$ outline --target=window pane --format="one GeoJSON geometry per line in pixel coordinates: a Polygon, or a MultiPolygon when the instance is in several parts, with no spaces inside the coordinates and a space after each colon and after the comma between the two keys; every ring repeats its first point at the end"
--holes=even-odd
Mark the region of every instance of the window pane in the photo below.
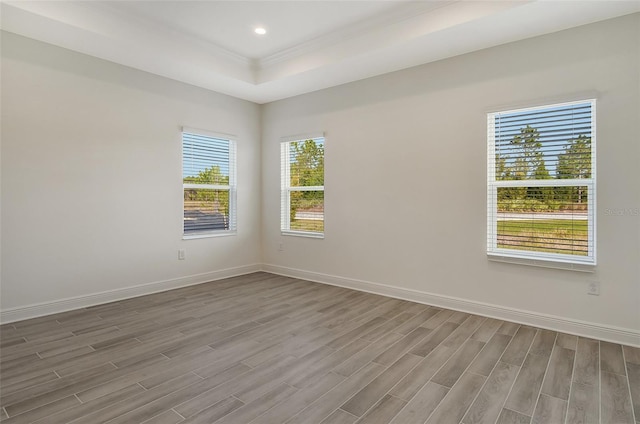
{"type": "Polygon", "coordinates": [[[498,187],[497,192],[497,247],[500,248],[585,256],[589,254],[589,220],[588,199],[588,188],[584,186],[570,186],[568,187],[498,187]]]}
{"type": "Polygon", "coordinates": [[[191,189],[184,189],[184,234],[216,230],[229,230],[229,190],[191,189]]]}
{"type": "Polygon", "coordinates": [[[289,142],[290,187],[319,186],[324,186],[324,139],[320,138],[301,141],[289,142]]]}
{"type": "Polygon", "coordinates": [[[537,109],[530,109],[496,114],[494,125],[495,149],[495,180],[525,180],[591,178],[592,160],[592,102],[586,102],[577,104],[563,105],[537,109]]]}
{"type": "Polygon", "coordinates": [[[229,185],[230,165],[230,141],[206,136],[188,133],[183,133],[183,183],[225,185],[229,185]]]}
{"type": "Polygon", "coordinates": [[[290,194],[290,229],[297,231],[324,232],[324,191],[292,191],[290,194]]]}

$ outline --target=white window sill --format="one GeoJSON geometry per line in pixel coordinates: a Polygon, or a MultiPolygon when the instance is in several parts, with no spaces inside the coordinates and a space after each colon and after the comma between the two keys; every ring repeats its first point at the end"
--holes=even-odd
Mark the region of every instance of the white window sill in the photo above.
{"type": "Polygon", "coordinates": [[[224,231],[220,231],[204,233],[190,234],[183,234],[182,239],[183,240],[199,239],[206,238],[220,237],[233,236],[237,235],[237,231],[226,230],[224,231]]]}
{"type": "Polygon", "coordinates": [[[489,253],[488,251],[487,256],[488,260],[495,262],[499,262],[522,265],[557,269],[591,273],[595,272],[595,264],[580,262],[573,262],[562,260],[557,260],[541,258],[535,258],[524,255],[501,253],[489,253]]]}
{"type": "Polygon", "coordinates": [[[281,230],[281,235],[286,236],[291,236],[302,237],[320,239],[324,239],[324,233],[313,232],[297,231],[285,230],[281,230]]]}

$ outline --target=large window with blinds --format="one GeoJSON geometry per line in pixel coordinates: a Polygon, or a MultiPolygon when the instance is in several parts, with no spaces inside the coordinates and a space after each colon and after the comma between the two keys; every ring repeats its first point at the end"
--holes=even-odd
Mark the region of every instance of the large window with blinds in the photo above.
{"type": "Polygon", "coordinates": [[[488,113],[488,216],[487,251],[490,256],[497,256],[590,265],[596,264],[595,173],[595,100],[582,101],[492,113],[488,113]]]}
{"type": "Polygon", "coordinates": [[[324,154],[325,140],[323,136],[311,136],[302,138],[284,139],[281,144],[281,232],[286,235],[299,235],[322,238],[324,234],[324,154]]]}
{"type": "Polygon", "coordinates": [[[236,174],[235,170],[236,158],[235,142],[226,137],[203,131],[184,128],[182,133],[183,179],[183,198],[184,202],[183,227],[183,238],[193,238],[216,235],[234,234],[236,229],[236,174]]]}

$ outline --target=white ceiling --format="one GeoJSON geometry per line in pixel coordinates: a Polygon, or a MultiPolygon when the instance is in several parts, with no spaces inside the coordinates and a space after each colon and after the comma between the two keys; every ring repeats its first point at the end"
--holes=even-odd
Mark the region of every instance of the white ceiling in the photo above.
{"type": "Polygon", "coordinates": [[[640,0],[615,1],[545,0],[512,1],[508,0],[334,1],[2,1],[1,29],[163,76],[259,103],[264,103],[349,82],[505,43],[640,11],[640,0]],[[268,29],[267,35],[259,36],[252,31],[257,25],[268,29]]]}
{"type": "Polygon", "coordinates": [[[225,1],[193,2],[164,1],[160,2],[124,1],[112,4],[114,7],[143,19],[149,19],[177,31],[189,34],[251,59],[261,59],[281,51],[372,17],[386,13],[397,7],[401,3],[388,1],[298,1],[278,2],[256,1],[225,1]],[[254,33],[254,28],[259,26],[268,29],[268,36],[259,36],[254,33]]]}

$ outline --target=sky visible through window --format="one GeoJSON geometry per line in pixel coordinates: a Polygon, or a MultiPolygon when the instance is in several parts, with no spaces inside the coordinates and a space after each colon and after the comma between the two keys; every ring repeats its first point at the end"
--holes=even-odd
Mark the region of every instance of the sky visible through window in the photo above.
{"type": "Polygon", "coordinates": [[[230,153],[229,140],[220,139],[211,137],[188,133],[183,133],[183,179],[194,179],[206,172],[214,166],[217,166],[219,171],[222,176],[228,177],[229,173],[230,153]]]}
{"type": "MultiPolygon", "coordinates": [[[[515,164],[516,160],[524,154],[523,149],[513,141],[518,137],[525,138],[532,135],[540,145],[537,150],[549,175],[545,178],[567,178],[558,172],[558,164],[561,159],[561,155],[567,153],[566,149],[571,140],[576,140],[581,137],[590,139],[592,135],[592,111],[591,102],[535,109],[530,109],[497,114],[495,118],[495,152],[509,165],[515,164]],[[527,126],[533,130],[528,133],[523,131],[527,126]]],[[[536,179],[534,173],[528,173],[523,179],[536,179]]]]}

